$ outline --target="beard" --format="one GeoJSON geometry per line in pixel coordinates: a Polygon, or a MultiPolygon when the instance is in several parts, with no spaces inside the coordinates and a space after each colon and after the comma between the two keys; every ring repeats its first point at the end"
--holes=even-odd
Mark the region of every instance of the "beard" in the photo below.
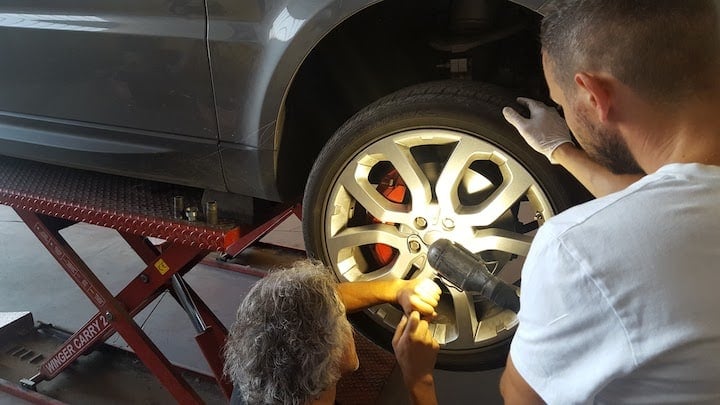
{"type": "Polygon", "coordinates": [[[606,168],[615,174],[646,174],[636,160],[630,151],[628,145],[618,132],[614,130],[601,127],[597,125],[589,119],[589,114],[585,111],[578,111],[578,118],[583,128],[585,136],[577,140],[589,156],[598,163],[606,168]]]}

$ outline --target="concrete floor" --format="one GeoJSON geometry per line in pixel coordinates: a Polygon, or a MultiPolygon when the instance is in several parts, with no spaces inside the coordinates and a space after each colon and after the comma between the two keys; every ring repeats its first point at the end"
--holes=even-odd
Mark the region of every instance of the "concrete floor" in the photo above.
{"type": "MultiPolygon", "coordinates": [[[[19,219],[11,208],[0,205],[0,312],[17,311],[30,311],[36,320],[52,324],[68,330],[77,330],[96,312],[94,307],[19,219]]],[[[144,266],[139,258],[114,231],[86,224],[77,224],[63,231],[63,235],[112,292],[117,293],[144,266]]],[[[194,341],[192,327],[186,315],[171,297],[161,296],[135,318],[148,335],[171,361],[186,368],[208,374],[209,369],[194,341]]],[[[202,297],[223,323],[229,326],[234,318],[234,313],[239,303],[257,278],[251,276],[199,265],[184,278],[202,297]]],[[[501,369],[482,372],[451,372],[436,370],[435,374],[439,399],[441,404],[502,404],[497,387],[501,369]]],[[[270,235],[266,241],[300,249],[303,247],[299,221],[293,216],[270,235]]],[[[388,382],[378,403],[400,405],[408,403],[399,375],[394,373],[388,382]]],[[[290,262],[298,257],[296,253],[265,255],[260,252],[250,253],[244,259],[253,266],[266,267],[290,262]]],[[[0,393],[0,405],[21,402],[0,393]]],[[[126,347],[125,343],[116,335],[107,342],[119,347],[126,347]]]]}

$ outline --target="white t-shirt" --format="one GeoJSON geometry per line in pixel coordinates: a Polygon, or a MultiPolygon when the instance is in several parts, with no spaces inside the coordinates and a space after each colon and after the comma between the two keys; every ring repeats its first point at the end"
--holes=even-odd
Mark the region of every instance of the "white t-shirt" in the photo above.
{"type": "Polygon", "coordinates": [[[538,232],[523,269],[519,326],[510,350],[516,369],[545,401],[551,404],[589,403],[648,403],[720,403],[720,167],[691,164],[671,164],[644,178],[624,190],[573,208],[549,220],[538,232]]]}

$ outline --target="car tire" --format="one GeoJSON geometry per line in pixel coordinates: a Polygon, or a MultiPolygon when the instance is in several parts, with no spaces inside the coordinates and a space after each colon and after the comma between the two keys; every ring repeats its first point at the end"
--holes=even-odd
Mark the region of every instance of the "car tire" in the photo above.
{"type": "MultiPolygon", "coordinates": [[[[501,109],[508,105],[519,107],[506,91],[490,85],[466,81],[442,81],[421,84],[401,90],[381,99],[357,113],[334,134],[317,157],[308,180],[303,203],[303,229],[308,256],[321,260],[333,270],[340,281],[425,277],[434,277],[434,272],[423,256],[433,239],[447,238],[471,247],[498,269],[521,266],[521,256],[529,247],[528,239],[545,219],[570,206],[572,190],[567,174],[547,162],[546,158],[532,150],[502,116],[501,109]]],[[[437,367],[452,370],[482,370],[504,366],[517,321],[514,313],[496,307],[482,297],[461,292],[440,282],[443,292],[435,333],[441,344],[437,367]],[[498,332],[481,332],[485,325],[494,325],[498,332]]],[[[358,331],[389,350],[393,330],[401,315],[399,307],[386,304],[350,316],[358,331]]],[[[519,271],[516,267],[508,282],[519,284],[519,271]]]]}

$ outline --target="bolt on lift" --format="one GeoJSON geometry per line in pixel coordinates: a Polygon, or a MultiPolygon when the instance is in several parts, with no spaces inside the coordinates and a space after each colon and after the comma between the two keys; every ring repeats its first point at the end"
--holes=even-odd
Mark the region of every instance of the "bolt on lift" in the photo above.
{"type": "Polygon", "coordinates": [[[0,204],[11,206],[69,276],[97,308],[98,312],[64,343],[40,366],[37,374],[21,381],[24,386],[32,389],[40,382],[54,378],[80,356],[89,352],[117,332],[179,403],[202,403],[201,399],[138,325],[133,318],[163,292],[168,291],[188,314],[197,334],[195,338],[222,391],[229,398],[233,386],[223,375],[222,350],[228,331],[182,277],[211,252],[223,252],[226,257],[234,257],[253,244],[293,214],[300,216],[299,205],[283,206],[258,225],[247,226],[216,218],[212,203],[205,222],[196,217],[202,190],[54,166],[10,158],[0,157],[0,204]],[[117,295],[113,295],[60,234],[60,230],[79,222],[115,229],[147,265],[117,295]],[[180,194],[187,209],[188,219],[181,219],[180,194]],[[151,243],[149,237],[165,240],[159,246],[151,243]]]}

